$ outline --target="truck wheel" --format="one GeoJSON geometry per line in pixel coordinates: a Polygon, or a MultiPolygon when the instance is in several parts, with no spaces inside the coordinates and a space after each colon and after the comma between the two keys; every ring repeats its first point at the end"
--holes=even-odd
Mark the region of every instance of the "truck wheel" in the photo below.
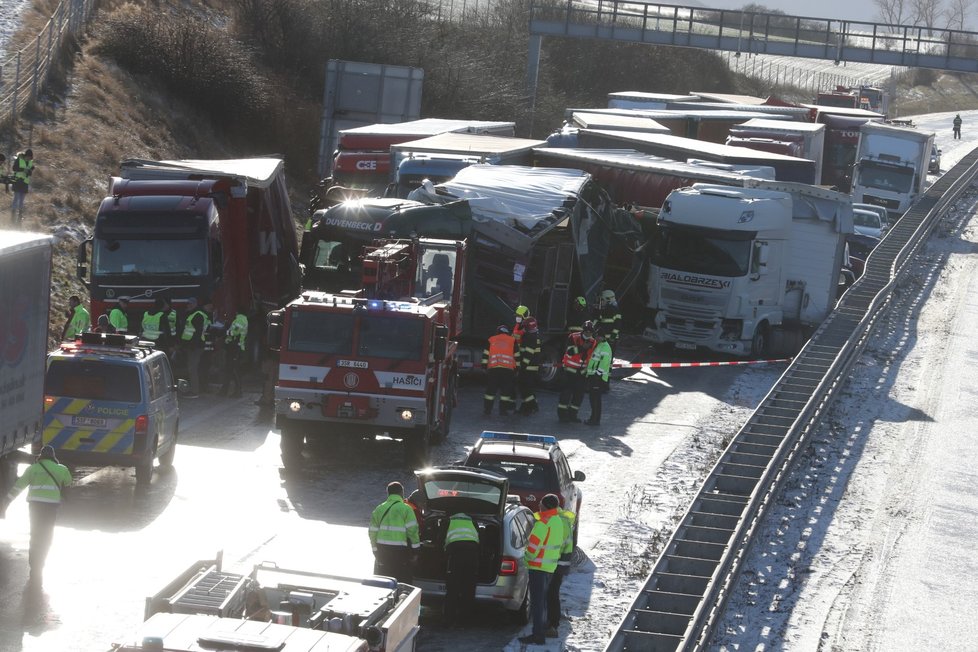
{"type": "Polygon", "coordinates": [[[301,467],[303,458],[302,455],[305,442],[305,438],[303,433],[298,426],[287,419],[282,425],[281,430],[280,448],[283,465],[287,470],[296,469],[301,467]]]}
{"type": "Polygon", "coordinates": [[[751,344],[751,353],[752,357],[759,359],[767,356],[769,345],[769,328],[766,322],[763,322],[756,327],[751,344]]]}
{"type": "Polygon", "coordinates": [[[563,352],[556,343],[548,343],[542,347],[539,369],[539,382],[541,387],[550,388],[555,387],[562,361],[563,352]]]}
{"type": "Polygon", "coordinates": [[[431,434],[431,428],[426,425],[415,428],[413,432],[407,435],[406,439],[407,453],[407,462],[415,468],[422,468],[428,465],[430,456],[431,434]]]}

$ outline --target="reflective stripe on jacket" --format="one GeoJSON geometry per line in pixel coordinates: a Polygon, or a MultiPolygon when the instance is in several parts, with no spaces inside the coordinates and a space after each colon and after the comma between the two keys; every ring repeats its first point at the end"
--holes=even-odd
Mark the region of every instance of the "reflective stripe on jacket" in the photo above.
{"type": "Polygon", "coordinates": [[[592,376],[596,375],[601,376],[603,381],[608,381],[609,377],[612,360],[612,350],[610,345],[606,342],[599,342],[592,353],[587,368],[587,375],[592,376]]]}
{"type": "Polygon", "coordinates": [[[419,530],[417,520],[413,509],[405,503],[401,496],[391,495],[373,511],[368,532],[372,548],[376,551],[378,545],[384,545],[415,548],[420,548],[419,530]]]}
{"type": "Polygon", "coordinates": [[[34,167],[34,163],[33,159],[27,160],[22,153],[18,153],[15,157],[12,166],[12,171],[15,181],[18,181],[26,185],[30,185],[30,180],[34,167]]]}
{"type": "Polygon", "coordinates": [[[67,467],[48,459],[43,459],[32,464],[14,484],[7,496],[8,502],[16,497],[25,487],[29,487],[26,501],[59,504],[62,499],[62,488],[69,486],[72,481],[71,474],[67,467]]]}
{"type": "Polygon", "coordinates": [[[516,347],[516,339],[510,335],[504,333],[500,333],[489,338],[488,343],[488,348],[484,351],[483,362],[487,369],[502,368],[516,370],[519,357],[519,353],[516,347]]]}
{"type": "Polygon", "coordinates": [[[569,510],[559,509],[558,514],[565,524],[565,533],[564,542],[561,548],[558,566],[570,566],[574,548],[573,526],[576,519],[575,513],[569,510]]]}
{"type": "Polygon", "coordinates": [[[72,316],[65,334],[65,339],[74,340],[80,334],[89,330],[91,326],[90,314],[85,307],[80,304],[73,309],[72,316]]]}
{"type": "Polygon", "coordinates": [[[538,332],[525,332],[520,343],[520,354],[522,365],[524,371],[533,373],[539,371],[539,362],[541,353],[540,338],[538,332]]]}
{"type": "Polygon", "coordinates": [[[524,557],[530,569],[551,573],[555,571],[564,542],[565,530],[564,520],[558,517],[558,509],[553,509],[538,513],[529,540],[524,557]]]}
{"type": "Polygon", "coordinates": [[[248,319],[243,313],[237,313],[229,328],[226,335],[225,342],[230,345],[237,344],[243,352],[245,347],[248,330],[248,319]]]}
{"type": "Polygon", "coordinates": [[[465,542],[479,542],[479,538],[477,529],[470,516],[466,514],[456,514],[451,517],[446,534],[445,543],[446,550],[450,543],[465,542]]]}
{"type": "Polygon", "coordinates": [[[154,341],[158,340],[162,333],[160,325],[163,317],[163,311],[151,313],[147,311],[144,315],[142,321],[142,337],[154,341]]]}
{"type": "Polygon", "coordinates": [[[110,311],[109,318],[110,324],[115,328],[116,332],[122,333],[126,333],[128,329],[128,319],[126,314],[120,307],[115,307],[110,311]]]}
{"type": "Polygon", "coordinates": [[[562,366],[569,371],[573,373],[578,373],[582,372],[589,359],[594,347],[595,340],[585,340],[583,336],[579,333],[573,333],[568,338],[569,343],[565,351],[562,361],[562,366]]]}

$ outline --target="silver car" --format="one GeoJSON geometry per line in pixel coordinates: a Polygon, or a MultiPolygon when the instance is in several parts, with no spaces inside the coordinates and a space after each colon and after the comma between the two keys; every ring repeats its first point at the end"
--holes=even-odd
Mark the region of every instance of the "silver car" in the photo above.
{"type": "Polygon", "coordinates": [[[476,591],[476,602],[501,607],[510,612],[516,622],[523,624],[528,621],[528,569],[524,560],[524,554],[534,522],[533,511],[521,505],[518,496],[508,496],[509,481],[505,476],[495,472],[467,467],[452,466],[430,468],[416,471],[420,493],[411,497],[420,510],[420,534],[422,543],[413,584],[421,588],[426,598],[445,598],[446,560],[444,545],[448,522],[452,514],[462,511],[472,517],[480,535],[480,560],[476,591]]]}

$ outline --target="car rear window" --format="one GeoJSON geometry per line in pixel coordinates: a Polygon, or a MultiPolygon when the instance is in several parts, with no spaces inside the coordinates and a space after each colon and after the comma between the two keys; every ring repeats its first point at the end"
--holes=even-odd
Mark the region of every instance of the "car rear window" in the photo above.
{"type": "Polygon", "coordinates": [[[510,490],[544,490],[553,485],[552,477],[545,465],[528,462],[505,460],[495,460],[479,459],[473,464],[469,464],[475,467],[500,473],[508,477],[510,490]]]}
{"type": "Polygon", "coordinates": [[[463,481],[455,479],[433,479],[424,482],[424,492],[427,499],[427,504],[430,509],[449,512],[459,510],[471,514],[495,514],[499,512],[502,501],[500,486],[474,481],[463,481]]]}
{"type": "Polygon", "coordinates": [[[51,361],[45,376],[45,393],[54,396],[94,400],[102,400],[137,403],[141,400],[141,388],[138,368],[134,365],[124,364],[113,364],[95,360],[64,359],[51,361]]]}

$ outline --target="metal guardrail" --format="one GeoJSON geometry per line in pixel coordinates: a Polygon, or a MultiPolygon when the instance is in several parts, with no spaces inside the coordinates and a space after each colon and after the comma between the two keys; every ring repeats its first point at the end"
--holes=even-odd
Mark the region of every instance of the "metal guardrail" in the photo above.
{"type": "Polygon", "coordinates": [[[709,474],[607,646],[606,652],[633,651],[650,652],[697,651],[705,649],[739,574],[745,558],[767,512],[778,495],[794,461],[847,378],[847,373],[864,349],[877,320],[886,307],[895,284],[906,274],[907,266],[942,216],[978,175],[978,149],[974,150],[944,175],[894,225],[870,255],[863,275],[847,292],[743,426],[709,474]]]}
{"type": "Polygon", "coordinates": [[[36,36],[31,43],[0,62],[0,124],[15,120],[24,109],[36,100],[50,73],[57,53],[68,38],[83,30],[86,22],[93,12],[98,0],[62,0],[45,26],[36,36]]]}
{"type": "Polygon", "coordinates": [[[922,67],[965,72],[978,72],[978,32],[929,27],[829,19],[749,11],[728,10],[624,0],[597,0],[593,2],[565,0],[556,5],[548,0],[532,0],[530,8],[530,35],[535,36],[557,36],[604,39],[747,53],[757,53],[896,66],[922,67]]]}

